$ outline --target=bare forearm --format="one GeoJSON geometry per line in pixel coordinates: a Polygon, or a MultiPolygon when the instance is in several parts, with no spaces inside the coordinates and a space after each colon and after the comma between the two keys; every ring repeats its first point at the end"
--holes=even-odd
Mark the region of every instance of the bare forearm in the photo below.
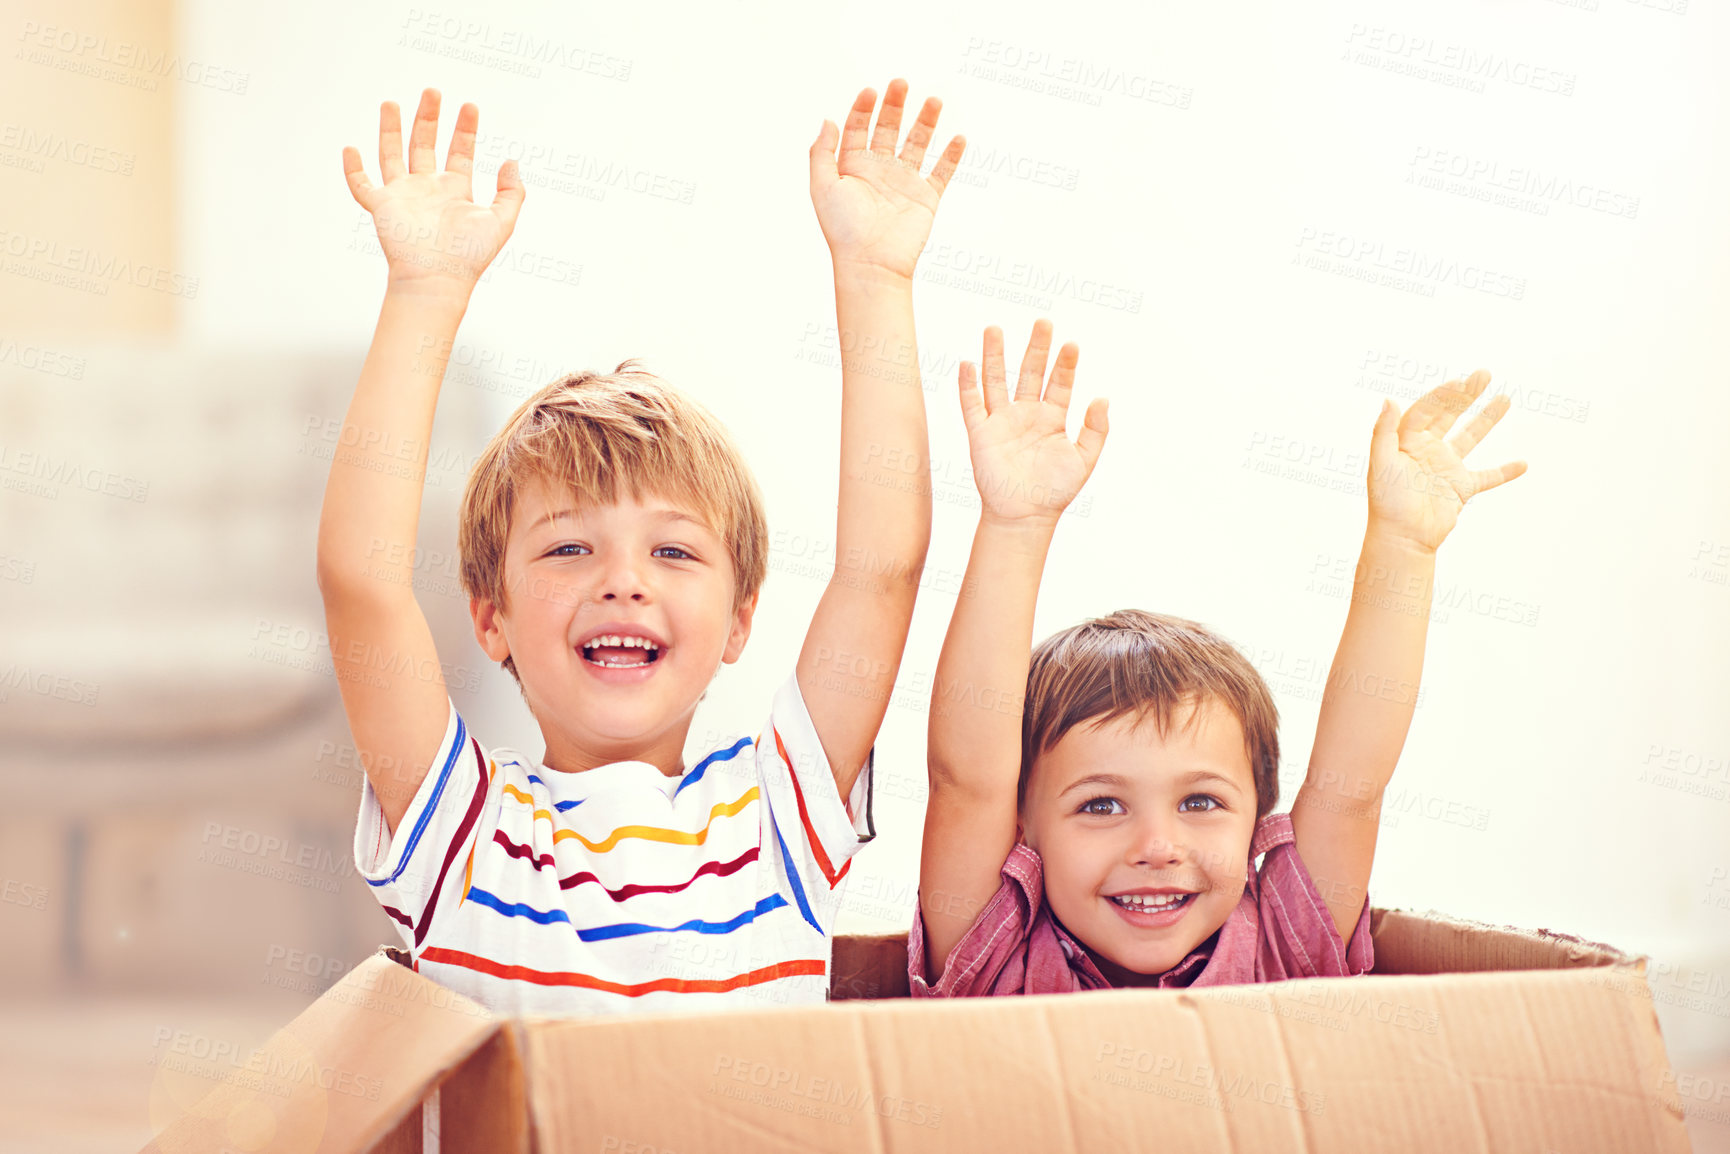
{"type": "Polygon", "coordinates": [[[1416,707],[1433,591],[1435,552],[1372,531],[1366,537],[1355,575],[1352,602],[1324,693],[1306,783],[1343,808],[1376,804],[1394,771],[1416,707]]]}
{"type": "Polygon", "coordinates": [[[908,615],[930,538],[931,506],[925,402],[915,338],[911,282],[893,273],[836,265],[835,286],[842,366],[842,421],[836,557],[838,568],[866,566],[874,578],[885,579],[886,593],[905,601],[908,615]]]}
{"type": "Polygon", "coordinates": [[[349,590],[411,589],[410,570],[436,404],[451,344],[466,307],[466,299],[444,294],[418,293],[393,287],[387,290],[375,332],[334,453],[321,516],[318,544],[319,579],[327,597],[349,590]]]}
{"type": "Polygon", "coordinates": [[[975,535],[964,584],[943,645],[933,687],[928,736],[928,761],[934,789],[948,785],[976,795],[1006,791],[1012,801],[1020,762],[1021,718],[1027,678],[1037,594],[1053,532],[1051,524],[1003,523],[982,519],[975,535]]]}
{"type": "Polygon", "coordinates": [[[910,281],[836,264],[837,314],[843,338],[841,448],[835,568],[808,631],[799,664],[800,687],[843,796],[847,796],[883,722],[905,646],[930,532],[930,501],[923,397],[914,350],[910,281]],[[883,352],[905,348],[905,358],[883,352]]]}

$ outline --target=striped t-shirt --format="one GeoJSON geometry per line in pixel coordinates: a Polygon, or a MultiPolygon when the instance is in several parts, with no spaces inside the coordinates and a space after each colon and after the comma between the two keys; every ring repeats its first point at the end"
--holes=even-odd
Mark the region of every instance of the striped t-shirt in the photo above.
{"type": "Polygon", "coordinates": [[[845,807],[794,677],[777,694],[762,733],[722,745],[673,778],[644,762],[624,761],[574,773],[553,772],[507,749],[488,749],[473,738],[453,706],[443,742],[393,838],[369,781],[363,791],[355,844],[356,865],[397,927],[418,971],[502,1015],[572,1015],[813,1003],[827,998],[830,939],[850,858],[871,835],[869,758],[845,807]]]}

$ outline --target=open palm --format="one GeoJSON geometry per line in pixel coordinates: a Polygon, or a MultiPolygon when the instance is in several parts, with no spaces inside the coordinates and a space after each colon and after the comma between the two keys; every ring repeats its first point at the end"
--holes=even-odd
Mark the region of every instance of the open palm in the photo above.
{"type": "Polygon", "coordinates": [[[975,478],[985,513],[1000,520],[1057,519],[1084,484],[1095,466],[1107,435],[1107,402],[1099,397],[1089,404],[1078,437],[1072,443],[1065,430],[1078,350],[1072,342],[1060,349],[1048,382],[1045,375],[1053,326],[1042,319],[1035,324],[1021,367],[1013,400],[1007,392],[1001,330],[992,325],[984,333],[982,392],[976,385],[973,364],[963,362],[959,370],[961,403],[975,478]]]}
{"type": "Polygon", "coordinates": [[[1510,408],[1506,395],[1496,397],[1452,437],[1446,436],[1460,415],[1481,395],[1491,376],[1481,369],[1462,382],[1449,382],[1420,397],[1402,416],[1392,402],[1385,402],[1372,435],[1368,484],[1371,524],[1434,551],[1456,524],[1460,511],[1473,496],[1520,476],[1527,470],[1522,460],[1487,469],[1469,469],[1463,460],[1510,408]]]}
{"type": "Polygon", "coordinates": [[[910,279],[934,221],[939,200],[964,151],[965,143],[959,135],[951,140],[928,178],[920,170],[940,113],[941,102],[933,97],[925,102],[898,157],[895,151],[908,84],[898,78],[889,85],[875,131],[867,136],[877,96],[871,88],[861,91],[850,111],[843,132],[827,119],[810,152],[810,192],[820,225],[836,263],[874,265],[910,279]]]}
{"type": "Polygon", "coordinates": [[[435,89],[424,90],[411,133],[405,171],[399,108],[390,101],[381,106],[379,152],[382,185],[374,185],[366,175],[358,149],[344,148],[344,170],[353,197],[372,215],[393,283],[447,285],[465,292],[472,287],[510,236],[525,195],[514,160],[500,165],[496,197],[489,207],[475,204],[472,194],[472,164],[479,109],[468,103],[460,108],[443,171],[437,170],[436,151],[440,96],[435,89]]]}

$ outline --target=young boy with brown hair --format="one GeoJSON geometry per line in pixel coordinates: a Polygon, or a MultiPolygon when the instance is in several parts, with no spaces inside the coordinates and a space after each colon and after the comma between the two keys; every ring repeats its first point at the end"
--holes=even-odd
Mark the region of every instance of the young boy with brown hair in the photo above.
{"type": "Polygon", "coordinates": [[[1462,460],[1509,408],[1505,396],[1494,399],[1449,440],[1453,422],[1484,390],[1487,372],[1432,390],[1402,415],[1385,401],[1372,435],[1368,481],[1369,517],[1352,603],[1326,686],[1307,776],[1289,814],[1278,813],[1277,710],[1263,679],[1232,644],[1195,622],[1128,609],[1061,631],[1028,655],[1038,583],[1058,517],[1090,475],[1107,435],[1103,402],[1095,400],[1074,443],[1064,429],[1078,349],[1066,344],[1045,381],[1051,328],[1036,324],[1012,399],[1005,384],[1001,332],[986,330],[981,393],[971,364],[961,367],[962,405],[982,508],[966,576],[970,595],[958,601],[934,681],[928,748],[930,787],[917,911],[907,947],[914,996],[1032,994],[1139,985],[1183,987],[1363,973],[1373,965],[1366,897],[1383,791],[1393,771],[1415,707],[1438,547],[1471,496],[1523,474],[1523,462],[1474,472],[1462,460]],[[975,703],[1026,689],[1022,717],[975,703]]]}
{"type": "Polygon", "coordinates": [[[539,761],[473,738],[447,695],[430,629],[412,593],[412,554],[437,395],[447,354],[476,282],[510,236],[525,194],[514,162],[502,165],[492,206],[473,204],[470,183],[478,109],[461,107],[442,173],[435,163],[440,94],[423,92],[404,160],[398,107],[380,109],[380,186],[371,183],[354,148],[343,153],[351,194],[372,215],[390,268],[385,299],[332,467],[319,531],[318,570],[335,670],[366,778],[356,836],[356,861],[422,972],[503,1014],[564,1014],[731,1005],[736,999],[823,1001],[839,887],[853,853],[870,835],[870,755],[905,643],[931,521],[928,487],[881,483],[868,462],[887,445],[922,463],[928,453],[922,389],[916,367],[911,291],[914,266],[964,145],[953,139],[927,178],[920,170],[940,109],[928,100],[896,155],[906,83],[892,82],[872,133],[876,93],[862,91],[841,130],[827,120],[810,150],[811,196],[834,262],[838,322],[844,341],[837,557],[871,557],[874,582],[836,572],[820,601],[793,673],[774,696],[763,727],[687,765],[682,754],[695,707],[721,666],[737,660],[749,635],[768,559],[763,512],[755,481],[722,426],[695,402],[628,362],[611,374],[575,373],[528,399],[482,453],[463,497],[461,517],[462,574],[478,643],[516,678],[547,743],[539,761]]]}

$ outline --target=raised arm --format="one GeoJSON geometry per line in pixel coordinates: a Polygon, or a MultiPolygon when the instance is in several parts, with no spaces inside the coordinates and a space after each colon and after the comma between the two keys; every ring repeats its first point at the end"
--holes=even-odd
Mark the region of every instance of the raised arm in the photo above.
{"type": "Polygon", "coordinates": [[[1043,319],[1035,325],[1012,400],[1006,390],[1001,330],[985,330],[982,395],[970,363],[960,367],[961,402],[982,509],[964,582],[939,659],[929,718],[928,749],[929,796],[922,849],[919,892],[929,980],[936,982],[951,948],[961,940],[999,884],[1001,867],[1015,844],[1023,703],[1029,667],[1035,605],[1046,556],[1059,517],[1091,473],[1107,434],[1106,402],[1097,398],[1089,407],[1075,443],[1066,436],[1066,419],[1078,349],[1073,343],[1063,346],[1045,384],[1052,325],[1043,319]]]}
{"type": "Polygon", "coordinates": [[[424,91],[411,134],[405,171],[399,108],[389,101],[380,108],[380,186],[368,180],[357,149],[344,148],[344,168],[352,196],[372,215],[389,268],[385,300],[332,463],[319,525],[317,571],[336,676],[357,750],[392,831],[405,813],[446,730],[449,702],[432,635],[412,590],[412,563],[435,406],[449,351],[473,286],[511,232],[524,195],[513,161],[500,166],[497,195],[490,207],[474,205],[469,187],[478,109],[465,103],[458,115],[443,173],[435,165],[440,94],[424,91]]]}
{"type": "Polygon", "coordinates": [[[1342,938],[1350,935],[1360,916],[1374,857],[1383,793],[1394,772],[1416,705],[1433,590],[1436,552],[1470,497],[1521,475],[1527,466],[1519,461],[1484,470],[1468,470],[1462,460],[1508,410],[1507,397],[1496,397],[1450,439],[1444,439],[1458,417],[1482,394],[1490,375],[1480,369],[1463,383],[1451,381],[1421,397],[1402,417],[1391,401],[1385,401],[1373,431],[1368,477],[1368,523],[1343,634],[1326,683],[1306,778],[1292,806],[1291,818],[1299,854],[1323,896],[1342,938]]]}
{"type": "Polygon", "coordinates": [[[810,151],[810,192],[832,258],[842,365],[840,472],[834,572],[814,615],[798,662],[797,681],[843,798],[847,798],[881,727],[905,645],[932,524],[927,433],[912,306],[912,278],[940,199],[965,147],[960,136],[951,140],[927,178],[920,170],[938,120],[940,101],[927,99],[898,155],[896,149],[907,84],[895,79],[887,90],[874,133],[868,133],[877,96],[870,88],[859,93],[841,133],[827,120],[810,151]]]}

